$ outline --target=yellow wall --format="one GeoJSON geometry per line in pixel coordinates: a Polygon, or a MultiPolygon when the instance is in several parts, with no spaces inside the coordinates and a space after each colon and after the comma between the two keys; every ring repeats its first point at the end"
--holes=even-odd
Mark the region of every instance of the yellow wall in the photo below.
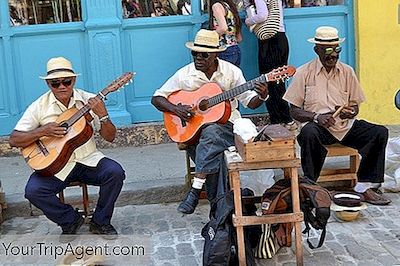
{"type": "Polygon", "coordinates": [[[387,124],[400,124],[400,112],[394,105],[394,95],[400,88],[400,37],[399,10],[400,0],[357,0],[354,5],[355,11],[355,26],[357,66],[357,70],[360,81],[368,100],[361,106],[360,117],[376,123],[387,124]]]}

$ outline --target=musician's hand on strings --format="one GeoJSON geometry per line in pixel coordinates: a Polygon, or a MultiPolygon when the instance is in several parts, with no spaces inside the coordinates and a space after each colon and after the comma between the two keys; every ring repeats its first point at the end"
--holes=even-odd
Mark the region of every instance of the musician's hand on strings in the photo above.
{"type": "Polygon", "coordinates": [[[65,127],[61,127],[58,123],[52,122],[47,124],[46,124],[39,128],[43,131],[42,132],[43,136],[54,137],[62,137],[67,133],[67,129],[65,127]]]}
{"type": "Polygon", "coordinates": [[[183,105],[179,103],[180,104],[175,105],[175,107],[173,111],[173,113],[183,120],[186,121],[188,121],[194,116],[194,112],[192,111],[192,107],[188,105],[183,105]]]}
{"type": "Polygon", "coordinates": [[[268,97],[269,93],[268,87],[267,83],[257,82],[254,83],[255,88],[254,89],[258,94],[260,99],[266,99],[268,97]]]}
{"type": "Polygon", "coordinates": [[[332,113],[328,113],[324,114],[320,114],[317,118],[318,124],[326,128],[328,128],[334,125],[335,124],[335,120],[332,113]]]}
{"type": "Polygon", "coordinates": [[[106,116],[108,113],[104,103],[102,100],[96,97],[95,97],[88,99],[88,103],[94,113],[100,118],[106,116]]]}

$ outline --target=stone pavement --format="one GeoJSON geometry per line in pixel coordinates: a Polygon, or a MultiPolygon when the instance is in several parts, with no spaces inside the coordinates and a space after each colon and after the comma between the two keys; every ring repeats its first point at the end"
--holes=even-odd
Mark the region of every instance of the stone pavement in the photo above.
{"type": "MultiPolygon", "coordinates": [[[[176,265],[189,266],[202,265],[202,253],[204,241],[200,233],[207,220],[209,208],[206,201],[202,201],[193,215],[183,215],[176,211],[177,203],[140,205],[130,205],[116,208],[112,223],[120,233],[120,238],[128,238],[131,244],[143,246],[144,250],[143,262],[138,263],[138,258],[132,255],[124,256],[118,255],[123,259],[114,265],[176,265]]],[[[367,209],[361,211],[359,219],[352,222],[340,222],[332,215],[328,223],[326,241],[321,248],[314,250],[308,248],[305,238],[303,238],[304,256],[304,265],[315,265],[322,266],[327,265],[400,265],[400,205],[400,195],[389,192],[388,197],[394,201],[391,205],[380,207],[369,205],[367,209]]],[[[5,249],[9,244],[7,237],[18,237],[20,241],[34,245],[39,237],[43,243],[55,245],[61,230],[42,215],[37,217],[15,217],[4,222],[1,227],[0,265],[6,264],[15,265],[16,255],[5,256],[5,249]]],[[[290,248],[281,248],[272,260],[257,260],[257,265],[295,265],[294,245],[290,248]]],[[[28,255],[18,257],[18,264],[25,262],[35,265],[44,265],[43,258],[35,260],[28,255]]],[[[80,230],[81,238],[90,237],[86,224],[80,230]]],[[[312,231],[311,241],[316,244],[318,232],[312,231]]],[[[50,257],[50,264],[54,265],[56,261],[50,257]]]]}

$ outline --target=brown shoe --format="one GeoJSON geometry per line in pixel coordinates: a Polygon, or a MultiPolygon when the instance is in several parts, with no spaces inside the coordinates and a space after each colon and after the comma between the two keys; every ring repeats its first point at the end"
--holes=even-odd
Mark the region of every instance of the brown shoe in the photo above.
{"type": "Polygon", "coordinates": [[[364,201],[371,204],[376,205],[387,205],[392,202],[391,201],[391,200],[384,198],[383,195],[381,195],[375,192],[371,189],[367,189],[364,193],[361,194],[364,196],[364,201]]]}

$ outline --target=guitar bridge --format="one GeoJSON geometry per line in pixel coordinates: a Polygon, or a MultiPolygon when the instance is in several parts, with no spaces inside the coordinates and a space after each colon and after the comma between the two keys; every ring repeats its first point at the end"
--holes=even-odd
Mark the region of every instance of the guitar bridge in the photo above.
{"type": "Polygon", "coordinates": [[[49,154],[49,152],[40,140],[38,140],[34,143],[36,143],[40,151],[46,156],[50,155],[49,154]]]}

